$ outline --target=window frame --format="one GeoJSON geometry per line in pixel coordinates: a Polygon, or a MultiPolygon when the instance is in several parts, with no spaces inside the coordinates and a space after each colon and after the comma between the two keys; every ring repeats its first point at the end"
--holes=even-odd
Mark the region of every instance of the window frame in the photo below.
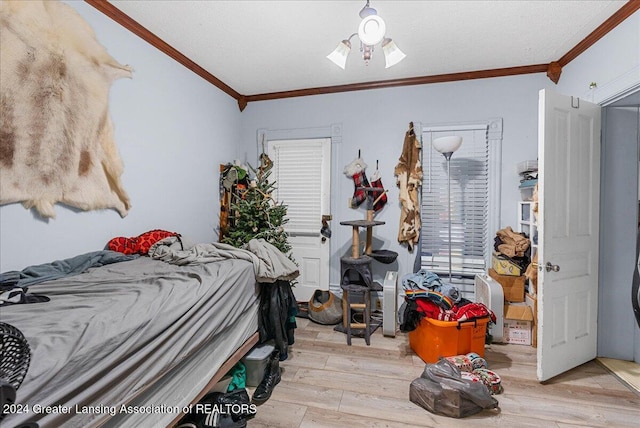
{"type": "MultiPolygon", "coordinates": [[[[484,268],[485,272],[491,265],[491,258],[493,251],[493,241],[491,237],[499,228],[500,223],[501,201],[502,155],[503,123],[502,118],[491,118],[486,120],[446,123],[428,123],[420,122],[414,125],[420,138],[423,149],[421,163],[425,174],[429,174],[425,166],[425,156],[428,156],[430,148],[424,146],[430,142],[424,135],[433,132],[444,132],[454,134],[459,131],[486,130],[488,149],[488,181],[487,185],[488,189],[486,227],[485,233],[487,236],[484,251],[484,268]]],[[[420,247],[417,256],[416,265],[422,266],[422,252],[420,247]]],[[[423,191],[421,188],[420,196],[421,218],[423,215],[423,191]]],[[[463,283],[467,284],[470,282],[462,280],[463,283]]]]}

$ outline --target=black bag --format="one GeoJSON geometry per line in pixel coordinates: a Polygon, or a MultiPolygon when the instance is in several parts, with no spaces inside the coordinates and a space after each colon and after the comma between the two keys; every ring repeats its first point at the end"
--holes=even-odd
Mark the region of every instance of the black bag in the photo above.
{"type": "Polygon", "coordinates": [[[498,401],[492,396],[484,384],[463,379],[459,369],[447,359],[443,358],[434,364],[427,364],[421,377],[414,380],[410,385],[410,400],[431,412],[457,418],[469,416],[486,409],[498,408],[498,401]]]}
{"type": "Polygon", "coordinates": [[[219,392],[213,392],[206,395],[196,404],[192,406],[191,411],[181,419],[179,423],[173,428],[243,428],[247,426],[247,420],[255,416],[256,410],[256,406],[251,403],[248,393],[243,387],[230,392],[225,393],[219,392]]]}

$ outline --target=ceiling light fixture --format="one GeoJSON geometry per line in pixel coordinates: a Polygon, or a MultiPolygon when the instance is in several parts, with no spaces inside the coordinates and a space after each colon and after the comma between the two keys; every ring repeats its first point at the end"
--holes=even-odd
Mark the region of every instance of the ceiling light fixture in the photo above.
{"type": "Polygon", "coordinates": [[[385,68],[388,68],[402,61],[406,56],[391,39],[385,37],[386,25],[383,19],[377,15],[376,9],[370,7],[368,0],[359,14],[362,20],[358,28],[358,32],[341,41],[333,52],[326,57],[341,68],[345,70],[346,61],[351,49],[351,44],[350,40],[357,35],[360,40],[360,51],[367,66],[372,57],[375,45],[381,42],[382,49],[385,56],[385,68]]]}

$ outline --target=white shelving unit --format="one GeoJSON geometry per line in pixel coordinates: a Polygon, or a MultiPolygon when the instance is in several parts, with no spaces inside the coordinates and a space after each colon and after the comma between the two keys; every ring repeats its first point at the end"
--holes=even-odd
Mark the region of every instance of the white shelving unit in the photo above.
{"type": "MultiPolygon", "coordinates": [[[[538,233],[537,220],[534,214],[533,209],[536,202],[532,201],[518,201],[518,232],[523,232],[527,234],[531,242],[531,258],[536,254],[538,245],[538,233]]],[[[536,289],[532,285],[528,279],[527,281],[527,288],[528,292],[535,295],[532,291],[536,289]]]]}
{"type": "Polygon", "coordinates": [[[517,231],[525,233],[529,238],[531,242],[531,258],[536,254],[538,245],[538,233],[537,220],[533,210],[537,201],[534,201],[534,195],[538,181],[538,160],[530,160],[528,161],[520,162],[517,166],[518,173],[522,178],[518,187],[521,193],[522,200],[518,202],[518,214],[517,231]]]}
{"type": "Polygon", "coordinates": [[[531,241],[532,253],[532,256],[536,250],[537,252],[538,236],[537,221],[533,211],[535,202],[531,201],[519,201],[518,204],[518,225],[517,223],[518,232],[522,232],[528,235],[531,241]]]}

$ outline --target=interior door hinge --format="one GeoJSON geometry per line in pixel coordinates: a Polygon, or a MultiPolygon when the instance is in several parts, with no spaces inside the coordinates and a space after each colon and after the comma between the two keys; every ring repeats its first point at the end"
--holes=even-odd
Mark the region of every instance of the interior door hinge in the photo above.
{"type": "Polygon", "coordinates": [[[579,98],[577,97],[571,96],[571,107],[574,108],[579,109],[579,98]]]}

